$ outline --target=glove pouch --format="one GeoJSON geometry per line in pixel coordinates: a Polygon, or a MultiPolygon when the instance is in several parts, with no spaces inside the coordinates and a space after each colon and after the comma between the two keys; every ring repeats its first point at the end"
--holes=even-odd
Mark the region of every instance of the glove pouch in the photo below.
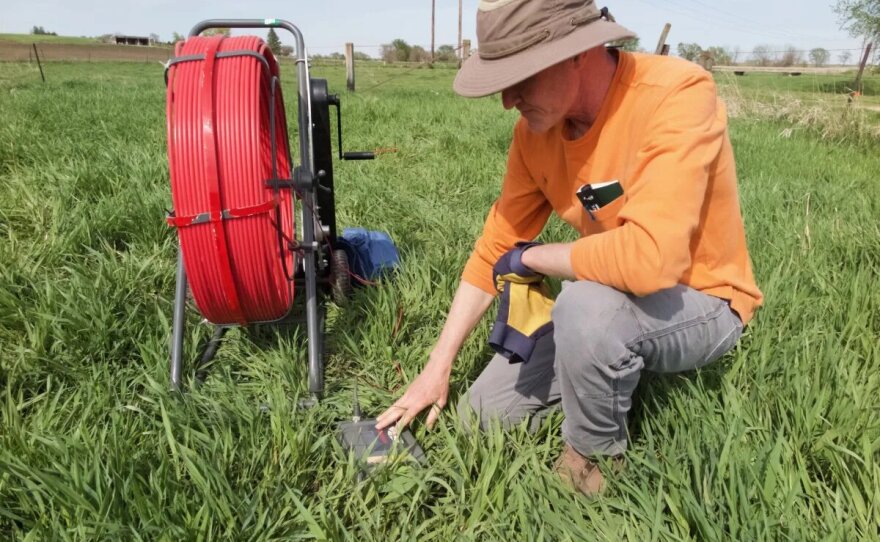
{"type": "Polygon", "coordinates": [[[511,363],[528,362],[539,338],[553,331],[551,312],[554,302],[550,295],[548,286],[540,278],[537,280],[517,282],[507,281],[503,283],[503,288],[499,298],[498,316],[489,337],[489,343],[496,352],[508,358],[511,363]]]}

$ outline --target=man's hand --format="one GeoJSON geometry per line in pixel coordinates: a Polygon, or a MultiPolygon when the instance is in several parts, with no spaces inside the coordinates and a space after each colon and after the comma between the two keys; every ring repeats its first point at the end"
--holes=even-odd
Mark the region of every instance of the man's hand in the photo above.
{"type": "Polygon", "coordinates": [[[460,347],[492,302],[493,296],[466,282],[462,282],[457,290],[441,334],[429,357],[429,361],[401,398],[378,417],[376,427],[381,430],[395,423],[402,427],[408,425],[413,418],[426,408],[432,408],[426,422],[430,429],[438,418],[441,410],[447,405],[450,376],[453,362],[458,354],[460,347]]]}
{"type": "Polygon", "coordinates": [[[540,276],[540,274],[523,263],[523,257],[526,251],[534,247],[541,246],[541,243],[535,242],[518,242],[514,247],[502,255],[495,264],[493,268],[493,281],[498,289],[498,278],[503,275],[514,274],[524,278],[528,278],[540,276]]]}
{"type": "Polygon", "coordinates": [[[442,410],[447,404],[449,389],[449,382],[452,364],[436,358],[431,358],[422,371],[408,387],[403,396],[377,418],[376,428],[380,430],[396,423],[399,428],[405,427],[421,412],[430,406],[430,411],[426,421],[428,428],[432,428],[442,410]]]}

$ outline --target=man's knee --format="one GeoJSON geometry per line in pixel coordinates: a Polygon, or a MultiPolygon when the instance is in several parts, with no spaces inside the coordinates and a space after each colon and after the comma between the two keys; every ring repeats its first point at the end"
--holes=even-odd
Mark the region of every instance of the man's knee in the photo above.
{"type": "Polygon", "coordinates": [[[569,353],[578,352],[582,355],[567,355],[557,356],[557,362],[568,359],[593,361],[606,357],[606,351],[618,351],[638,333],[638,325],[629,306],[629,299],[625,293],[605,285],[590,281],[567,282],[557,298],[552,315],[554,326],[554,339],[557,349],[569,353]]]}
{"type": "Polygon", "coordinates": [[[582,329],[589,326],[602,326],[601,319],[625,307],[628,301],[626,294],[611,287],[591,281],[583,281],[564,282],[562,290],[557,297],[552,313],[555,330],[560,326],[564,329],[575,327],[582,329]]]}

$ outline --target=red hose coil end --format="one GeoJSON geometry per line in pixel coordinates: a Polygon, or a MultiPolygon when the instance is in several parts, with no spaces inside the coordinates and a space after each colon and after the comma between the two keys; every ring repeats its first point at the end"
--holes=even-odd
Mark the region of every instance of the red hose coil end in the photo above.
{"type": "MultiPolygon", "coordinates": [[[[265,185],[266,180],[273,177],[273,161],[269,111],[271,99],[271,80],[279,74],[278,63],[262,40],[254,36],[229,37],[192,37],[176,46],[175,56],[201,55],[204,59],[173,64],[169,70],[166,113],[169,160],[174,216],[169,217],[169,224],[176,226],[188,280],[196,305],[205,318],[216,324],[242,324],[279,319],[289,311],[293,302],[293,285],[284,271],[293,265],[293,254],[280,244],[279,239],[293,239],[295,234],[291,195],[287,190],[276,193],[265,185]],[[217,52],[253,51],[265,58],[266,64],[251,56],[239,55],[217,58],[217,52]]],[[[291,160],[288,151],[286,121],[280,85],[276,85],[275,98],[275,159],[278,176],[289,177],[291,160]]]]}

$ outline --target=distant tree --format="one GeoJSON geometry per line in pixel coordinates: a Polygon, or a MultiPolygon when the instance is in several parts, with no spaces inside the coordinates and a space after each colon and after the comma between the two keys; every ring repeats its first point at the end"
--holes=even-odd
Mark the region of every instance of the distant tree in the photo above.
{"type": "Polygon", "coordinates": [[[267,44],[270,49],[276,56],[280,54],[282,45],[280,39],[277,34],[274,30],[274,28],[270,28],[267,35],[267,44]]]}
{"type": "Polygon", "coordinates": [[[279,56],[292,56],[294,52],[294,46],[282,45],[279,52],[279,56]]]}
{"type": "Polygon", "coordinates": [[[703,50],[701,46],[696,43],[679,43],[677,46],[678,55],[683,58],[690,61],[698,61],[703,50]]]}
{"type": "Polygon", "coordinates": [[[841,65],[846,65],[850,62],[852,55],[850,51],[844,51],[838,55],[838,60],[841,65]]]}
{"type": "Polygon", "coordinates": [[[430,62],[430,53],[422,47],[418,45],[415,45],[411,47],[408,58],[408,61],[413,62],[430,62]]]}
{"type": "Polygon", "coordinates": [[[184,41],[186,39],[185,36],[184,36],[179,33],[175,31],[172,35],[172,43],[176,43],[180,41],[184,41]]]}
{"type": "Polygon", "coordinates": [[[435,61],[444,62],[455,62],[457,59],[456,51],[454,46],[446,44],[438,46],[435,52],[435,61]]]}
{"type": "Polygon", "coordinates": [[[380,47],[380,57],[383,61],[391,63],[396,61],[396,52],[391,44],[382,44],[380,47]]]}
{"type": "Polygon", "coordinates": [[[621,49],[626,51],[635,52],[642,51],[640,45],[640,41],[639,36],[631,39],[618,42],[615,45],[621,49]]]}
{"type": "Polygon", "coordinates": [[[401,39],[394,39],[391,44],[396,52],[396,56],[397,60],[401,61],[405,61],[409,59],[412,48],[405,40],[401,39]]]}
{"type": "Polygon", "coordinates": [[[354,51],[353,54],[353,60],[358,61],[372,60],[372,57],[368,54],[362,51],[354,51]]]}
{"type": "Polygon", "coordinates": [[[880,0],[837,0],[834,10],[837,14],[841,27],[847,30],[854,37],[865,37],[876,41],[880,36],[880,0]]]}
{"type": "Polygon", "coordinates": [[[809,53],[810,60],[816,67],[820,67],[825,65],[829,61],[830,53],[826,49],[822,48],[813,48],[809,53]]]}
{"type": "Polygon", "coordinates": [[[741,48],[737,46],[732,53],[732,57],[731,62],[732,65],[736,65],[739,60],[739,58],[742,53],[741,48]]]}
{"type": "Polygon", "coordinates": [[[715,65],[733,65],[733,55],[727,48],[719,46],[712,46],[706,50],[710,55],[715,65]]]}
{"type": "Polygon", "coordinates": [[[213,28],[204,31],[201,35],[208,36],[213,36],[220,35],[228,37],[231,36],[231,28],[213,28]]]}
{"type": "Polygon", "coordinates": [[[797,50],[794,46],[788,45],[779,60],[777,64],[783,67],[789,67],[797,65],[802,62],[802,51],[797,50]]]}
{"type": "Polygon", "coordinates": [[[406,61],[409,59],[412,48],[407,42],[402,39],[395,39],[389,44],[383,44],[381,47],[381,55],[383,60],[387,62],[406,61]]]}
{"type": "Polygon", "coordinates": [[[772,57],[772,50],[771,46],[767,45],[758,45],[752,50],[753,63],[758,66],[767,66],[770,64],[772,57]]]}
{"type": "Polygon", "coordinates": [[[53,32],[46,31],[42,26],[34,26],[33,28],[32,26],[31,34],[36,35],[48,35],[57,36],[57,33],[53,32]]]}
{"type": "Polygon", "coordinates": [[[329,54],[324,55],[318,54],[313,54],[308,58],[315,60],[333,60],[335,61],[344,60],[344,55],[339,52],[334,52],[329,54]]]}
{"type": "Polygon", "coordinates": [[[160,37],[159,35],[155,33],[151,33],[150,35],[149,33],[149,39],[151,44],[158,44],[160,41],[160,37]]]}

